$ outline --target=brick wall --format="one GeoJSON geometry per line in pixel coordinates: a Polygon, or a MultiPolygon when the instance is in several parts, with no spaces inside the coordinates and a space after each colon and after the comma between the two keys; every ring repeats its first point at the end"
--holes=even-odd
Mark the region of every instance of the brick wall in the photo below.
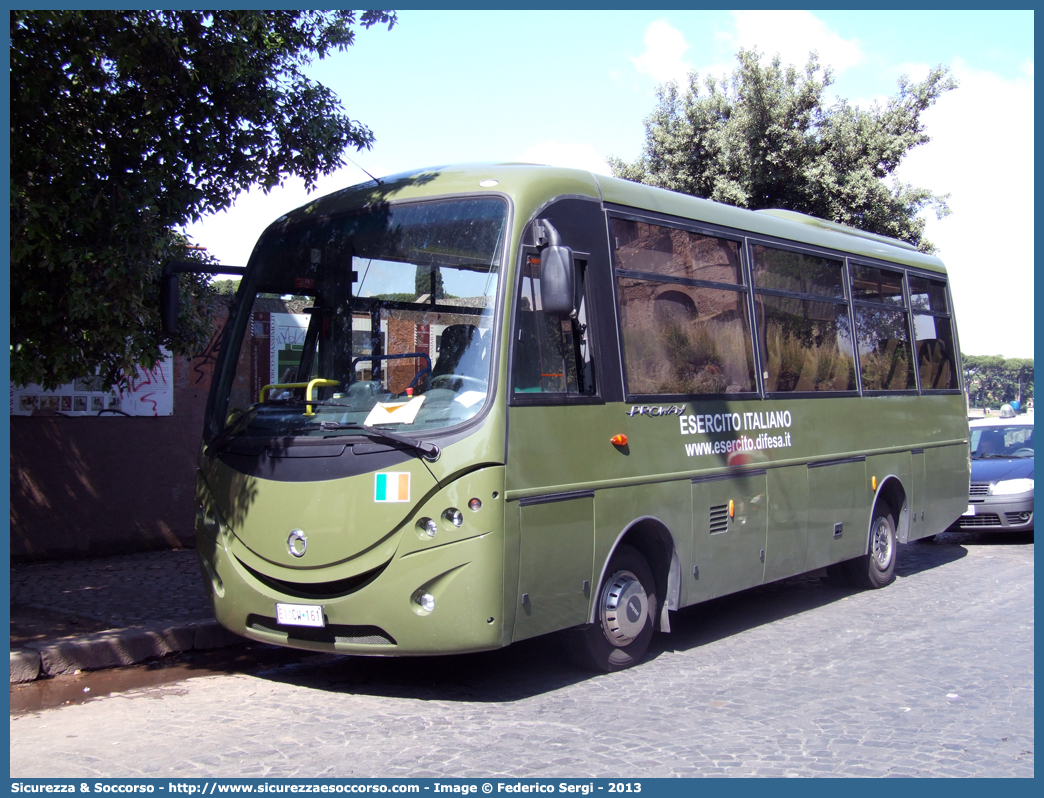
{"type": "Polygon", "coordinates": [[[215,353],[212,345],[197,358],[175,358],[173,371],[174,389],[173,415],[164,417],[127,417],[115,415],[70,418],[58,416],[11,417],[11,494],[10,503],[12,563],[97,556],[193,546],[195,469],[215,353]]]}

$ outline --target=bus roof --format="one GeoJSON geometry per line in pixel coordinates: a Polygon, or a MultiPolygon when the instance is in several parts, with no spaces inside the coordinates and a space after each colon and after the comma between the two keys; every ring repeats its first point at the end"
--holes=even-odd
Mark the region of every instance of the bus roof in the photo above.
{"type": "Polygon", "coordinates": [[[576,169],[520,163],[479,163],[431,167],[405,172],[355,185],[316,199],[280,218],[277,224],[337,213],[362,205],[397,200],[463,193],[474,194],[483,190],[506,194],[522,204],[537,208],[557,196],[584,196],[607,203],[708,223],[750,234],[774,237],[934,271],[945,272],[944,264],[937,257],[919,252],[908,243],[789,210],[775,209],[752,211],[646,185],[576,169]]]}

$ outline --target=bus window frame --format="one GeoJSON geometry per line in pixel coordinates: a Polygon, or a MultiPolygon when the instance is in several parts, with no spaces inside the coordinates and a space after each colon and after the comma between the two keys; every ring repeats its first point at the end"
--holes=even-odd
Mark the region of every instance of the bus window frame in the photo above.
{"type": "Polygon", "coordinates": [[[849,325],[854,337],[854,314],[847,266],[848,253],[761,235],[746,235],[748,277],[751,284],[751,300],[754,317],[752,327],[755,343],[755,349],[759,383],[762,388],[762,396],[766,399],[847,398],[864,396],[859,369],[858,348],[853,336],[852,353],[855,372],[855,389],[840,391],[768,391],[764,383],[764,368],[760,343],[760,328],[756,314],[756,295],[774,296],[835,304],[846,306],[849,325]],[[754,284],[752,247],[759,244],[780,250],[840,261],[843,298],[834,297],[758,287],[754,284]]]}
{"type": "MultiPolygon", "coordinates": [[[[963,374],[949,274],[862,255],[854,256],[847,252],[704,222],[606,202],[603,206],[610,268],[611,311],[617,338],[615,345],[624,402],[681,402],[765,399],[843,398],[885,396],[950,395],[963,393],[963,374]],[[790,392],[766,391],[764,376],[764,364],[759,335],[760,325],[756,312],[756,297],[758,293],[845,305],[851,330],[855,331],[855,308],[859,305],[886,307],[866,300],[856,300],[852,297],[850,264],[881,269],[902,274],[904,306],[887,305],[892,310],[902,310],[906,315],[912,355],[914,359],[915,389],[878,391],[863,389],[858,348],[854,339],[852,353],[855,370],[855,389],[848,391],[790,392]],[[617,282],[617,275],[637,279],[645,279],[744,292],[747,298],[751,341],[755,365],[756,391],[728,394],[648,394],[630,393],[627,384],[617,282]],[[612,218],[643,222],[739,242],[741,271],[744,282],[742,286],[658,275],[617,268],[616,252],[611,235],[612,218]],[[752,247],[756,244],[840,261],[842,272],[843,298],[759,288],[754,284],[752,247]],[[916,313],[948,319],[954,344],[958,388],[931,389],[922,387],[919,369],[916,365],[916,335],[914,317],[916,313]],[[911,275],[944,283],[948,312],[914,310],[910,296],[909,279],[911,275]]],[[[604,378],[598,383],[600,392],[605,384],[604,378]]],[[[608,312],[598,303],[597,312],[608,312]]],[[[602,338],[596,336],[596,347],[602,338]]],[[[613,342],[605,341],[608,349],[613,342]]]]}
{"type": "Polygon", "coordinates": [[[607,205],[605,213],[609,255],[611,262],[611,286],[615,319],[621,383],[623,387],[625,401],[629,403],[656,402],[738,401],[762,398],[763,394],[759,357],[754,324],[749,264],[745,245],[746,237],[742,232],[709,224],[667,215],[659,215],[623,206],[607,205]],[[754,390],[733,393],[661,394],[632,393],[629,389],[627,380],[617,277],[737,292],[743,294],[748,316],[747,321],[755,368],[754,390]],[[613,218],[667,227],[708,237],[718,238],[736,243],[740,266],[740,274],[743,284],[733,284],[670,276],[619,268],[611,232],[611,223],[613,218]]]}
{"type": "MultiPolygon", "coordinates": [[[[604,327],[602,304],[598,299],[592,276],[598,256],[597,251],[583,251],[575,247],[576,242],[567,235],[565,225],[560,225],[558,216],[549,213],[559,203],[572,200],[589,203],[601,213],[601,204],[591,198],[579,195],[560,195],[549,200],[537,209],[523,227],[517,244],[516,267],[511,286],[510,307],[506,296],[504,309],[509,315],[510,323],[508,336],[510,340],[502,349],[507,362],[506,394],[508,407],[541,406],[604,405],[607,401],[606,372],[602,331],[604,327]],[[587,321],[586,335],[595,377],[595,389],[593,393],[549,392],[521,393],[515,391],[516,348],[520,319],[520,310],[526,258],[532,255],[538,255],[540,250],[533,234],[535,220],[549,215],[563,236],[563,244],[574,249],[576,260],[584,261],[583,299],[587,321]]],[[[567,216],[571,210],[566,206],[558,212],[567,216]]],[[[602,232],[594,229],[590,234],[596,239],[602,232]]]]}
{"type": "Polygon", "coordinates": [[[848,282],[853,325],[856,321],[855,316],[857,307],[866,307],[904,312],[906,319],[906,325],[912,361],[911,367],[915,376],[914,388],[886,390],[867,390],[863,388],[861,363],[858,344],[855,349],[858,383],[861,396],[913,396],[920,395],[920,374],[916,364],[915,340],[909,294],[909,288],[907,276],[908,270],[902,266],[884,261],[876,261],[862,257],[846,257],[846,278],[848,282]],[[851,291],[852,274],[850,270],[854,267],[873,268],[898,274],[902,282],[903,306],[868,300],[856,299],[851,291]]]}
{"type": "MultiPolygon", "coordinates": [[[[954,350],[953,354],[957,387],[942,389],[925,388],[921,383],[920,368],[915,367],[919,395],[950,395],[963,394],[965,389],[959,339],[948,272],[940,273],[908,266],[905,270],[904,284],[905,298],[907,303],[912,346],[916,348],[916,327],[914,319],[915,315],[924,315],[947,319],[950,324],[950,333],[953,340],[954,350]],[[915,310],[912,305],[909,281],[910,276],[942,282],[944,286],[947,308],[946,312],[927,310],[915,310]]],[[[917,355],[914,351],[915,361],[917,355]]]]}

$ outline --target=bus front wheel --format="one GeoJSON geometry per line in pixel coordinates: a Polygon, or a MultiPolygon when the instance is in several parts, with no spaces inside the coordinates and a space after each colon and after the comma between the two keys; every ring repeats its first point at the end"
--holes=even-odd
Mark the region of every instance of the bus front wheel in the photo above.
{"type": "Polygon", "coordinates": [[[643,556],[631,546],[621,544],[614,553],[606,570],[606,576],[596,597],[597,607],[595,623],[562,632],[563,644],[571,659],[582,668],[612,673],[638,663],[646,653],[652,636],[659,606],[652,571],[643,556]]]}
{"type": "Polygon", "coordinates": [[[875,509],[871,525],[868,553],[845,563],[849,581],[853,586],[866,589],[876,589],[884,587],[892,582],[897,554],[897,545],[894,520],[890,507],[878,505],[875,509]]]}

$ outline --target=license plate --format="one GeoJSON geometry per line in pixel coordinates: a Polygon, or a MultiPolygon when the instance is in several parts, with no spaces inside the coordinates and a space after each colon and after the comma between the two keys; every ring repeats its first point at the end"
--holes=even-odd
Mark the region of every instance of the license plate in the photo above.
{"type": "Polygon", "coordinates": [[[317,627],[325,627],[325,622],[322,605],[305,605],[276,603],[276,614],[277,624],[286,625],[317,627]]]}
{"type": "Polygon", "coordinates": [[[967,516],[973,516],[976,514],[976,510],[975,505],[969,505],[967,511],[962,515],[967,516]]]}

